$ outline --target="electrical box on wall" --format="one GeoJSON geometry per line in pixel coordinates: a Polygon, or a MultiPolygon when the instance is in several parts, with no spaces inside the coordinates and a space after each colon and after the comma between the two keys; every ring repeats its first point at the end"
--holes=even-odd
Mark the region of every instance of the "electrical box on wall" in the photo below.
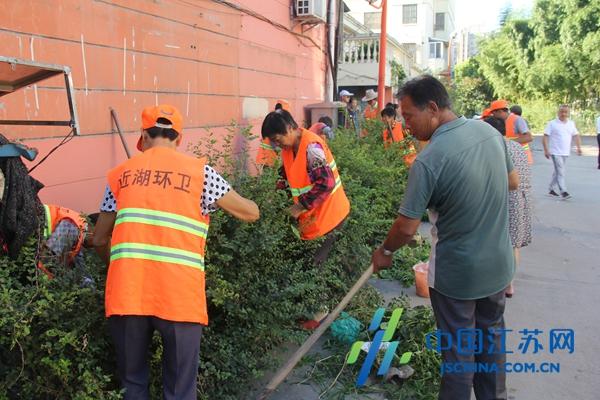
{"type": "Polygon", "coordinates": [[[326,5],[326,0],[294,0],[295,4],[296,18],[303,21],[316,23],[325,22],[326,20],[326,14],[327,10],[326,5]]]}

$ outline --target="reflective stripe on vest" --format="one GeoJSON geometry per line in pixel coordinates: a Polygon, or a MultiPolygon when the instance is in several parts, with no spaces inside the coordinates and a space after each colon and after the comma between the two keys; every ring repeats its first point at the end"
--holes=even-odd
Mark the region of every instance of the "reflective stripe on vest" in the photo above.
{"type": "Polygon", "coordinates": [[[117,212],[115,225],[129,222],[147,224],[157,226],[170,228],[186,232],[206,239],[208,228],[208,224],[186,217],[177,214],[159,211],[141,208],[125,208],[117,212]]]}
{"type": "Polygon", "coordinates": [[[333,189],[331,193],[333,194],[334,193],[341,187],[341,178],[338,176],[336,179],[334,188],[333,189]]]}
{"type": "Polygon", "coordinates": [[[46,219],[46,225],[44,231],[44,238],[47,239],[49,238],[52,232],[52,229],[53,223],[49,206],[44,204],[45,215],[46,219]]]}
{"type": "MultiPolygon", "coordinates": [[[[315,186],[311,184],[302,188],[291,188],[290,186],[290,189],[292,196],[297,197],[301,195],[309,192],[315,186]]],[[[331,193],[335,192],[341,185],[341,179],[338,174],[336,178],[335,185],[331,193]]],[[[334,171],[334,176],[337,169],[337,165],[334,159],[329,165],[329,166],[333,173],[334,171]]]]}
{"type": "Polygon", "coordinates": [[[272,147],[271,145],[264,142],[261,142],[260,145],[261,148],[268,150],[274,151],[273,145],[272,147]]]}
{"type": "Polygon", "coordinates": [[[161,246],[151,245],[140,243],[129,243],[121,243],[112,247],[110,261],[124,258],[149,260],[177,264],[199,269],[204,271],[204,258],[201,254],[174,248],[161,246]]]}

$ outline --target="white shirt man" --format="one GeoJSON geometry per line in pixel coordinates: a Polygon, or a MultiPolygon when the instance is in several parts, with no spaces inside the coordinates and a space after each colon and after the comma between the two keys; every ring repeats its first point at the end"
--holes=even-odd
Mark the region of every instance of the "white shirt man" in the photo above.
{"type": "Polygon", "coordinates": [[[558,117],[547,124],[544,134],[543,142],[545,157],[552,160],[554,165],[554,173],[549,188],[549,195],[556,197],[562,196],[563,200],[571,197],[567,190],[565,176],[566,168],[565,168],[567,157],[570,155],[572,138],[575,137],[578,155],[582,155],[580,137],[574,122],[569,119],[570,110],[568,105],[560,105],[558,112],[558,117]]]}

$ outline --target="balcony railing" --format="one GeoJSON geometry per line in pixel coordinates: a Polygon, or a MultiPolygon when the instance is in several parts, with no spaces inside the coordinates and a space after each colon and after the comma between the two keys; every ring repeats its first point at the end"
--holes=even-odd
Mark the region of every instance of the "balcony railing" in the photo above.
{"type": "MultiPolygon", "coordinates": [[[[379,72],[380,38],[378,34],[357,34],[348,36],[344,39],[339,67],[338,80],[338,86],[372,86],[377,85],[379,72]]],[[[388,35],[387,47],[385,81],[385,85],[389,87],[392,83],[392,73],[390,63],[393,60],[402,65],[406,72],[410,76],[414,75],[416,70],[418,70],[414,61],[414,56],[399,43],[388,35]]]]}
{"type": "Polygon", "coordinates": [[[345,40],[343,46],[342,62],[350,64],[361,63],[379,63],[379,36],[366,36],[354,36],[345,40]]]}

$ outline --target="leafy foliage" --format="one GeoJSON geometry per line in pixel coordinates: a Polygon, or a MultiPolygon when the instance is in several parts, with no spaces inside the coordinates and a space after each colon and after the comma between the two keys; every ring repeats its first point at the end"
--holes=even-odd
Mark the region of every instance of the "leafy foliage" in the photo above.
{"type": "Polygon", "coordinates": [[[571,103],[575,120],[581,132],[594,132],[593,119],[590,115],[600,106],[600,76],[596,73],[600,65],[600,0],[537,0],[530,18],[517,17],[507,8],[501,15],[501,29],[480,42],[480,54],[457,68],[457,73],[452,92],[456,110],[468,116],[483,109],[490,97],[503,98],[523,106],[524,116],[529,119],[534,130],[541,131],[546,123],[555,116],[558,104],[571,103]],[[537,110],[528,110],[527,103],[539,106],[537,110]],[[468,64],[478,64],[477,75],[468,64]],[[461,68],[471,73],[460,74],[461,68]],[[484,86],[491,88],[491,94],[484,86]]]}
{"type": "Polygon", "coordinates": [[[21,399],[113,399],[121,397],[112,373],[116,368],[103,313],[103,291],[96,288],[102,288],[105,272],[98,262],[88,264],[95,266],[89,269],[96,283],[94,287],[81,287],[82,277],[77,271],[66,271],[50,280],[35,267],[35,244],[33,238],[22,251],[18,259],[13,261],[7,257],[0,258],[0,306],[3,311],[0,321],[0,398],[21,399]]]}
{"type": "MultiPolygon", "coordinates": [[[[285,192],[275,190],[277,175],[276,169],[265,168],[259,176],[249,174],[246,146],[253,138],[248,127],[232,126],[229,135],[218,138],[210,132],[192,149],[196,154],[209,156],[210,164],[218,168],[239,193],[258,202],[262,218],[254,224],[242,223],[220,212],[212,215],[207,248],[207,292],[210,322],[203,335],[198,393],[200,399],[237,399],[265,369],[272,366],[274,349],[286,340],[300,341],[307,333],[299,330],[297,320],[328,306],[331,310],[368,265],[372,249],[382,241],[394,218],[406,183],[407,169],[402,160],[402,143],[384,151],[381,138],[382,122],[371,122],[366,127],[371,135],[359,141],[353,131],[340,130],[330,144],[352,205],[351,214],[328,260],[317,269],[311,257],[321,241],[300,241],[293,232],[294,222],[285,213],[291,202],[285,192]]],[[[19,260],[0,259],[0,304],[4,312],[0,320],[0,399],[120,399],[114,355],[104,316],[103,292],[106,269],[95,255],[87,254],[87,267],[95,282],[93,287],[82,286],[82,280],[77,271],[58,269],[55,279],[49,280],[35,269],[35,247],[33,242],[22,250],[19,260]]],[[[160,359],[162,350],[159,338],[155,336],[152,346],[151,392],[158,398],[161,384],[160,359]]],[[[408,250],[402,256],[411,259],[413,250],[408,250]]],[[[366,297],[367,301],[378,301],[373,297],[366,297]]]]}

